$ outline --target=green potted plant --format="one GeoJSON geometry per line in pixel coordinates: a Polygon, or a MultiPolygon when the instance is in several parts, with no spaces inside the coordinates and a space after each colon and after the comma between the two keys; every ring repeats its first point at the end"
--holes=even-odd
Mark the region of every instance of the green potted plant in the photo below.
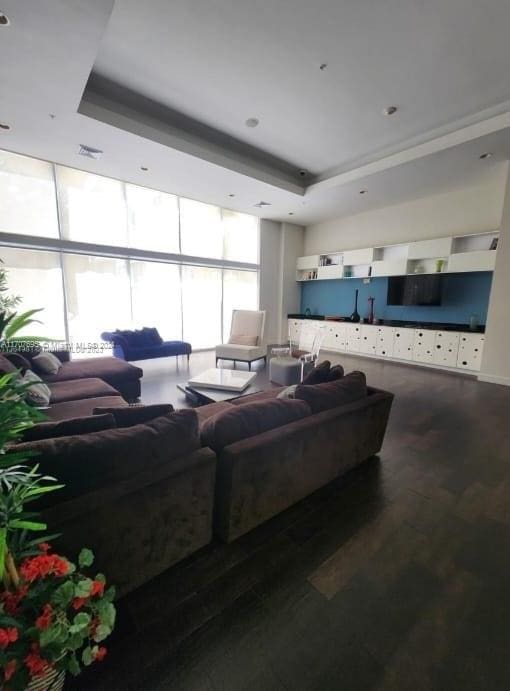
{"type": "MultiPolygon", "coordinates": [[[[77,567],[65,557],[53,552],[48,542],[58,535],[41,536],[47,529],[37,512],[27,511],[27,506],[44,494],[61,489],[55,478],[41,474],[37,465],[26,465],[29,456],[8,451],[9,445],[18,440],[25,429],[45,417],[26,402],[26,389],[32,384],[20,382],[17,372],[0,376],[0,687],[4,691],[56,691],[62,689],[66,672],[77,675],[83,667],[104,659],[107,650],[102,644],[112,631],[115,622],[114,587],[106,588],[105,577],[99,573],[92,575],[88,572],[95,558],[89,549],[81,549],[77,567]]],[[[5,298],[5,272],[0,269],[0,344],[7,344],[21,328],[32,322],[33,310],[19,315],[11,311],[20,300],[5,298]]]]}

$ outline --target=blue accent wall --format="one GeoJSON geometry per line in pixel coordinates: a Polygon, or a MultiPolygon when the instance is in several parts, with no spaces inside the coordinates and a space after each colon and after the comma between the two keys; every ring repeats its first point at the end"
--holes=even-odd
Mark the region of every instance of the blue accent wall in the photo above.
{"type": "Polygon", "coordinates": [[[469,323],[471,315],[476,315],[480,323],[485,325],[492,279],[492,272],[473,272],[460,274],[442,275],[442,304],[438,306],[390,306],[386,305],[388,279],[384,277],[372,278],[370,284],[364,284],[362,279],[320,280],[302,283],[301,308],[302,313],[308,308],[315,314],[348,316],[353,312],[355,291],[359,289],[358,311],[363,319],[369,314],[368,297],[375,297],[375,317],[385,319],[464,324],[469,323]]]}

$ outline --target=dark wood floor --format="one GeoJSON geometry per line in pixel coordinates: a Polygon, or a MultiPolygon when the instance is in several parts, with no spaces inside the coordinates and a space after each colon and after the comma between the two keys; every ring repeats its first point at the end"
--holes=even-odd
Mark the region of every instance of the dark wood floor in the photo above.
{"type": "MultiPolygon", "coordinates": [[[[332,690],[353,691],[509,691],[510,683],[510,389],[443,372],[352,357],[335,357],[347,369],[364,369],[371,384],[396,392],[395,402],[382,454],[340,481],[325,488],[230,546],[214,543],[119,603],[119,624],[106,661],[69,687],[83,690],[220,691],[332,690]]],[[[146,401],[166,400],[183,405],[173,385],[187,378],[185,366],[177,373],[174,361],[147,364],[143,395],[146,401]]],[[[193,372],[214,364],[209,352],[192,356],[193,372]]]]}

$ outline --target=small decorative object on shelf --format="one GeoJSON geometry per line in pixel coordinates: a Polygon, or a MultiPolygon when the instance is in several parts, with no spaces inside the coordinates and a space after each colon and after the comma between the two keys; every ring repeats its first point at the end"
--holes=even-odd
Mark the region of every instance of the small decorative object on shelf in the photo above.
{"type": "Polygon", "coordinates": [[[368,323],[370,324],[374,324],[375,320],[374,306],[375,298],[373,297],[369,297],[368,300],[369,306],[369,310],[368,323]]]}
{"type": "Polygon", "coordinates": [[[350,317],[350,321],[355,323],[359,323],[360,321],[360,316],[358,310],[358,297],[359,291],[360,290],[356,289],[355,294],[355,301],[354,310],[350,317]]]}
{"type": "Polygon", "coordinates": [[[496,237],[492,239],[490,247],[490,250],[496,250],[498,246],[498,237],[496,237]]]}
{"type": "Polygon", "coordinates": [[[443,259],[437,259],[436,264],[436,272],[440,273],[441,272],[442,272],[445,265],[445,260],[443,259]]]}
{"type": "Polygon", "coordinates": [[[478,317],[475,313],[470,316],[470,323],[469,321],[470,330],[472,331],[476,331],[478,330],[479,322],[478,317]]]}

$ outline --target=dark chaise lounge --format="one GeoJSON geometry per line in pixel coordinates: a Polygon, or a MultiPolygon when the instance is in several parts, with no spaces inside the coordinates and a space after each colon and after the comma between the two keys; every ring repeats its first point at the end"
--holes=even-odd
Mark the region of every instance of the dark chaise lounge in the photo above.
{"type": "Polygon", "coordinates": [[[191,344],[186,342],[177,340],[169,341],[164,341],[160,335],[156,328],[151,328],[145,327],[140,330],[118,330],[111,332],[106,332],[101,333],[101,338],[105,341],[113,344],[113,355],[120,359],[128,361],[133,361],[183,355],[186,355],[188,360],[192,350],[191,344]]]}

